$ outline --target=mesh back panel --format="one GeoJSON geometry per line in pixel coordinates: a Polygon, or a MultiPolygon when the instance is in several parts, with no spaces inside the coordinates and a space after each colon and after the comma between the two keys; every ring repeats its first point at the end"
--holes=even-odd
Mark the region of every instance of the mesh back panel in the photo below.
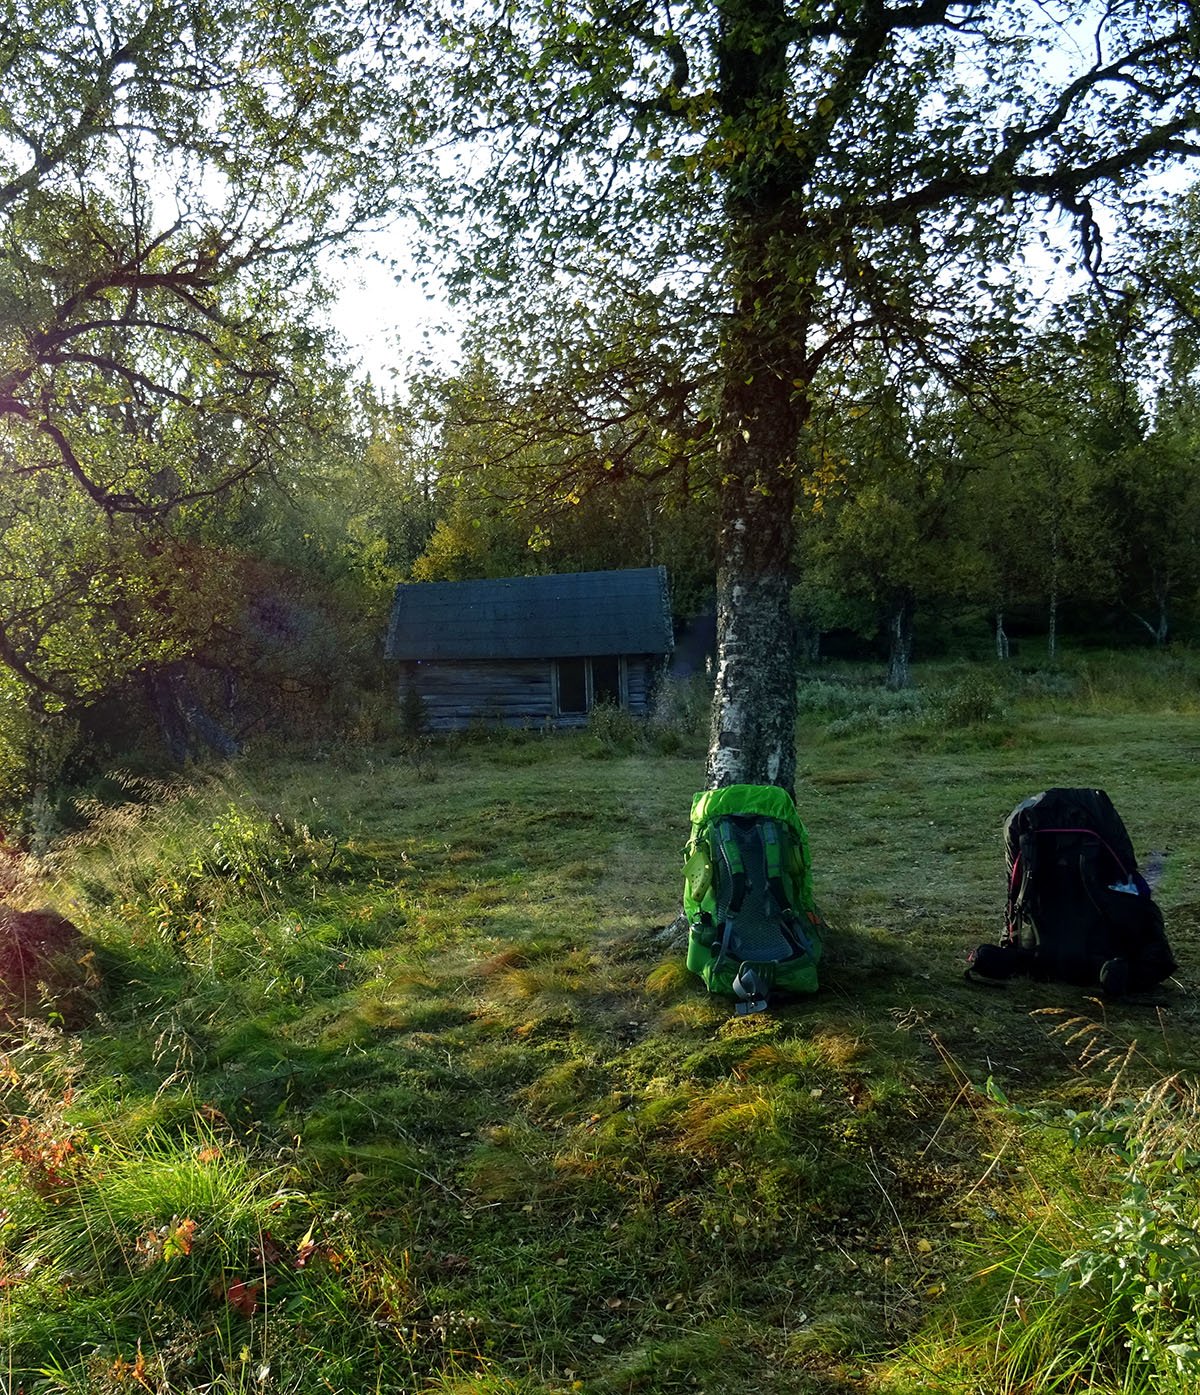
{"type": "MultiPolygon", "coordinates": [[[[733,935],[728,947],[729,956],[739,960],[768,961],[789,959],[795,956],[795,949],[784,933],[780,923],[780,909],[769,889],[765,853],[761,836],[755,826],[733,823],[733,831],[741,854],[746,876],[746,889],[741,908],[735,914],[733,935]]],[[[728,913],[731,889],[728,877],[722,864],[719,880],[718,910],[719,922],[723,924],[728,913]]]]}

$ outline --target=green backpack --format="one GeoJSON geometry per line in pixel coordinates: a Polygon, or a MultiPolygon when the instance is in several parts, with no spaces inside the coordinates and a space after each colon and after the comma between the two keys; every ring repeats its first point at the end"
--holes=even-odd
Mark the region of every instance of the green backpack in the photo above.
{"type": "Polygon", "coordinates": [[[806,831],[787,792],[774,786],[735,785],[696,794],[691,807],[691,836],[685,852],[684,910],[689,924],[687,967],[702,978],[710,992],[737,997],[739,1015],[766,1009],[770,992],[814,993],[825,927],[815,906],[806,831]]]}

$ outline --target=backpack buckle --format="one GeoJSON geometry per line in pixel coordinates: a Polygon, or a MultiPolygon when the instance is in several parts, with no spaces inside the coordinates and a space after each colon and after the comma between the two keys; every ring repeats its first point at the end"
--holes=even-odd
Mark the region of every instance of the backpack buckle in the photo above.
{"type": "Polygon", "coordinates": [[[741,1017],[759,1013],[766,1011],[769,1005],[767,1000],[763,998],[746,1001],[740,1001],[735,1004],[735,1015],[741,1017]]]}
{"type": "Polygon", "coordinates": [[[732,984],[733,991],[738,1000],[735,1009],[736,1015],[744,1016],[765,1011],[768,1006],[768,997],[770,985],[755,967],[743,962],[732,984]]]}

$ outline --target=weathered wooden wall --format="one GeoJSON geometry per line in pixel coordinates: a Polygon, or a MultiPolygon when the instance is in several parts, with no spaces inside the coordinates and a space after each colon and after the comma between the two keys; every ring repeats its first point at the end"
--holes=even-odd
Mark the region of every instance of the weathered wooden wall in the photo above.
{"type": "MultiPolygon", "coordinates": [[[[407,662],[400,665],[399,690],[401,701],[407,689],[414,686],[424,705],[428,727],[432,732],[462,730],[474,724],[513,726],[579,726],[587,723],[585,714],[555,715],[551,659],[532,660],[407,662]]],[[[653,675],[662,660],[635,655],[626,660],[627,707],[633,713],[644,714],[648,709],[653,675]]]]}
{"type": "Polygon", "coordinates": [[[460,730],[479,722],[491,725],[537,725],[552,717],[551,667],[547,660],[513,661],[498,662],[445,662],[403,663],[400,678],[400,693],[413,684],[423,701],[430,731],[460,730]]]}

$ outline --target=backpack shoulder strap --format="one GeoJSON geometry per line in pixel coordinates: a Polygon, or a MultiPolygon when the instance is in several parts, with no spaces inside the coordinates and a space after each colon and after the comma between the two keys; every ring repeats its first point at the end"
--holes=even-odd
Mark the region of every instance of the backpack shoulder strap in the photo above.
{"type": "Polygon", "coordinates": [[[725,916],[731,916],[741,909],[746,890],[746,871],[741,849],[735,829],[730,819],[722,818],[713,825],[712,831],[715,859],[724,868],[728,887],[726,904],[717,908],[725,916]]]}
{"type": "Polygon", "coordinates": [[[1005,927],[1005,941],[1015,944],[1019,943],[1021,927],[1026,915],[1038,859],[1036,832],[1025,828],[1019,834],[1009,880],[1006,904],[1005,927]]]}
{"type": "Polygon", "coordinates": [[[761,819],[758,825],[763,846],[767,883],[777,910],[781,915],[793,909],[784,878],[787,830],[773,819],[761,819]]]}

